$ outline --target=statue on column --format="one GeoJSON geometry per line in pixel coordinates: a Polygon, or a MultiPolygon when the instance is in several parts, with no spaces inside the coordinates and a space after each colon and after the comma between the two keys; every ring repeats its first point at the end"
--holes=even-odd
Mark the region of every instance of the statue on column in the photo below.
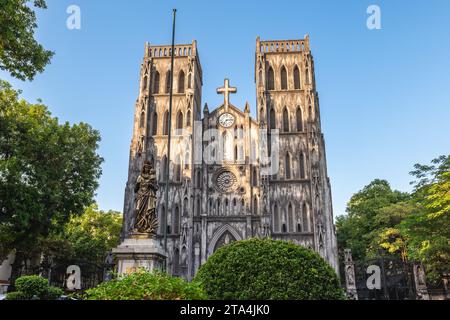
{"type": "Polygon", "coordinates": [[[156,235],[158,224],[156,212],[157,193],[158,187],[156,179],[156,172],[151,163],[147,159],[144,163],[141,174],[138,176],[135,188],[135,194],[136,194],[134,211],[135,219],[133,232],[139,234],[147,234],[151,236],[156,235]]]}

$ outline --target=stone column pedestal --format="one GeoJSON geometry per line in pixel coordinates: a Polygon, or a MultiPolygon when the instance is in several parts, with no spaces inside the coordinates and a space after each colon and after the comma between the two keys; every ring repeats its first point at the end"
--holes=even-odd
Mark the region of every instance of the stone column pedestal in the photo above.
{"type": "Polygon", "coordinates": [[[118,276],[129,274],[136,271],[140,268],[146,269],[151,272],[156,269],[161,270],[163,269],[165,260],[167,256],[164,251],[160,246],[157,240],[146,235],[137,234],[133,234],[130,238],[126,238],[118,247],[112,250],[117,269],[118,276]]]}

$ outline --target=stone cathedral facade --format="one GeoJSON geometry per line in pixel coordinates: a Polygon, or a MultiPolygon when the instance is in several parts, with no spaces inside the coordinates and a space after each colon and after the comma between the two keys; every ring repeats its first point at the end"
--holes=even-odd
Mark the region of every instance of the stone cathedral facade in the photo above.
{"type": "Polygon", "coordinates": [[[255,237],[269,237],[293,242],[315,250],[336,270],[338,269],[337,246],[334,226],[330,183],[327,173],[324,139],[321,131],[319,101],[315,82],[313,58],[311,54],[308,36],[299,40],[262,41],[257,37],[255,54],[256,120],[250,116],[250,105],[236,106],[230,102],[230,93],[236,92],[227,78],[217,93],[224,94],[224,103],[210,110],[207,104],[202,107],[202,70],[196,40],[189,44],[175,46],[174,55],[172,117],[168,119],[170,80],[171,46],[154,46],[147,43],[141,70],[139,94],[135,107],[133,136],[131,141],[128,179],[125,192],[123,237],[130,233],[133,220],[134,189],[137,177],[145,160],[151,161],[155,167],[159,183],[158,198],[159,240],[163,243],[163,221],[167,221],[167,268],[172,274],[192,279],[198,269],[217,248],[232,241],[255,237]],[[169,166],[169,196],[166,204],[164,195],[166,186],[165,167],[169,166]],[[170,162],[167,158],[169,127],[171,131],[170,162]]]}

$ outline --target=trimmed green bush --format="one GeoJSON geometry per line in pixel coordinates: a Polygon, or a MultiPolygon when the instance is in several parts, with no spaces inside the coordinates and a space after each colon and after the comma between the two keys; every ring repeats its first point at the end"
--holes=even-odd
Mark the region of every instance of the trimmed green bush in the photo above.
{"type": "Polygon", "coordinates": [[[144,270],[140,270],[127,276],[117,278],[103,283],[95,288],[87,290],[84,298],[90,300],[199,300],[206,299],[206,295],[200,286],[195,283],[189,283],[180,278],[173,277],[165,273],[159,272],[150,273],[144,270]]]}
{"type": "Polygon", "coordinates": [[[217,250],[200,269],[194,280],[200,283],[205,290],[207,295],[212,299],[260,299],[264,300],[275,299],[298,299],[302,300],[329,299],[344,299],[344,294],[336,274],[329,264],[315,252],[292,243],[267,239],[250,239],[232,243],[217,250]]]}
{"type": "Polygon", "coordinates": [[[15,285],[16,291],[7,294],[6,299],[9,300],[29,300],[33,299],[48,300],[55,300],[59,298],[64,292],[60,289],[49,285],[48,280],[39,276],[33,275],[31,276],[24,276],[20,277],[15,281],[15,285]]]}
{"type": "Polygon", "coordinates": [[[23,276],[19,278],[15,281],[15,285],[16,291],[23,293],[27,299],[31,299],[35,296],[39,297],[43,297],[47,292],[49,287],[48,280],[42,277],[34,275],[29,276],[23,276]]]}
{"type": "Polygon", "coordinates": [[[12,293],[7,293],[6,298],[6,300],[29,300],[26,296],[26,295],[21,292],[10,292],[12,293]]]}

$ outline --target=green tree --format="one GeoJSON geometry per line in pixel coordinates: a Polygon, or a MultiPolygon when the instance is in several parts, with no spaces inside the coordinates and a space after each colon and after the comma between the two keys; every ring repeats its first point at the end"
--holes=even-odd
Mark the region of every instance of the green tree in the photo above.
{"type": "Polygon", "coordinates": [[[43,48],[34,38],[34,30],[37,28],[36,17],[33,7],[37,8],[46,9],[46,4],[44,0],[36,0],[32,1],[27,0],[0,0],[0,69],[8,71],[12,76],[22,80],[32,80],[38,72],[41,73],[49,62],[54,53],[43,48]],[[30,1],[34,4],[30,6],[30,1]]]}
{"type": "Polygon", "coordinates": [[[85,209],[83,215],[72,215],[64,227],[63,231],[46,239],[45,244],[46,254],[54,257],[61,261],[75,260],[82,261],[87,261],[99,265],[103,264],[107,255],[112,248],[116,247],[119,243],[122,224],[122,213],[110,210],[106,212],[99,210],[97,205],[93,204],[85,209]]]}
{"type": "Polygon", "coordinates": [[[69,125],[69,123],[59,124],[58,119],[53,117],[43,104],[31,104],[23,100],[19,100],[19,92],[13,90],[8,83],[0,80],[0,259],[5,257],[11,250],[16,250],[16,257],[13,269],[13,279],[17,276],[23,262],[39,250],[40,242],[53,232],[62,228],[71,215],[82,214],[85,207],[91,204],[101,171],[102,158],[96,153],[100,136],[98,132],[85,123],[69,125]]]}
{"type": "Polygon", "coordinates": [[[356,260],[377,256],[379,247],[377,243],[380,231],[390,227],[395,226],[398,222],[387,214],[383,212],[383,208],[402,202],[408,201],[411,195],[396,190],[392,190],[388,182],[385,180],[376,179],[366,186],[361,190],[353,195],[347,205],[347,215],[338,217],[336,221],[338,244],[341,258],[345,248],[352,248],[353,258],[356,260]]]}
{"type": "Polygon", "coordinates": [[[199,270],[194,280],[200,282],[210,299],[236,299],[241,300],[256,299],[261,300],[278,299],[283,300],[287,299],[300,300],[333,299],[343,299],[344,297],[337,275],[328,263],[315,252],[298,245],[278,240],[253,238],[252,239],[234,242],[217,250],[199,270]]]}
{"type": "Polygon", "coordinates": [[[432,282],[436,282],[440,280],[442,274],[450,272],[449,268],[450,254],[450,155],[446,156],[442,156],[433,160],[431,165],[425,165],[415,164],[415,170],[410,173],[418,179],[413,182],[414,186],[413,200],[423,208],[407,216],[399,225],[400,234],[407,239],[407,246],[408,254],[411,258],[422,261],[425,265],[427,269],[427,276],[432,282]]]}

